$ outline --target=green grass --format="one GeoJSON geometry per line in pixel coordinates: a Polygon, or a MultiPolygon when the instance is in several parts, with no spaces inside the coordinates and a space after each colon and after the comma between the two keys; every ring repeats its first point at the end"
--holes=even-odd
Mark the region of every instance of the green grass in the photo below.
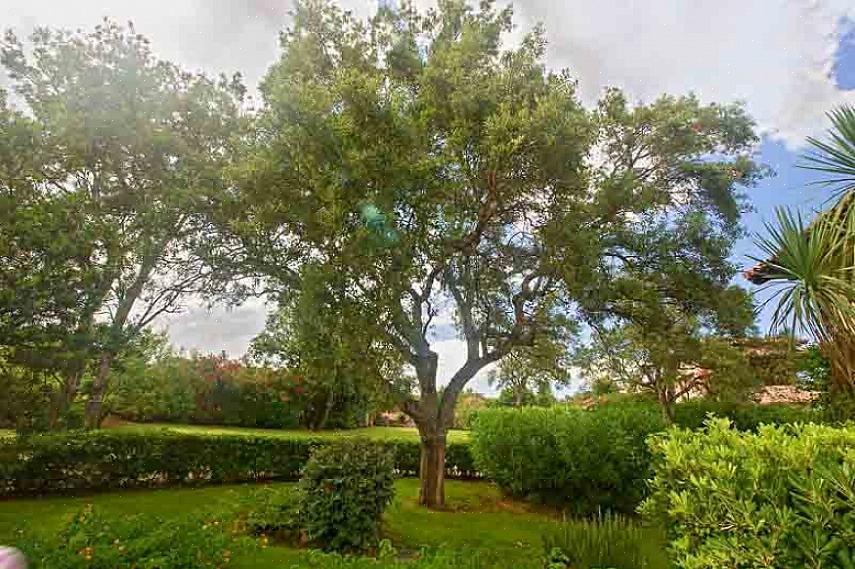
{"type": "MultiPolygon", "coordinates": [[[[396,498],[384,517],[384,532],[403,553],[412,552],[426,546],[478,552],[487,562],[487,567],[530,568],[540,567],[541,536],[555,521],[550,512],[538,511],[527,505],[503,499],[495,487],[488,483],[447,481],[448,511],[429,511],[417,506],[418,480],[404,479],[396,482],[396,498]]],[[[88,504],[92,504],[105,515],[120,516],[136,513],[156,515],[165,518],[231,506],[253,491],[253,484],[214,487],[128,491],[78,497],[51,497],[0,502],[0,544],[14,544],[15,528],[25,524],[46,535],[58,532],[71,516],[88,504]]],[[[306,551],[278,546],[255,550],[235,559],[232,566],[238,569],[263,568],[287,569],[300,562],[306,551]]]]}
{"type": "Polygon", "coordinates": [[[15,431],[7,429],[0,429],[0,438],[7,437],[12,437],[15,435],[15,431]]]}
{"type": "MultiPolygon", "coordinates": [[[[268,429],[217,426],[175,424],[161,423],[142,424],[138,423],[126,423],[112,428],[113,430],[142,431],[164,429],[182,433],[199,434],[241,434],[245,435],[296,438],[319,438],[364,437],[380,440],[418,440],[418,433],[415,428],[395,427],[376,427],[342,430],[317,431],[268,429]]],[[[469,440],[469,431],[451,431],[448,436],[449,442],[464,442],[469,440]]]]}

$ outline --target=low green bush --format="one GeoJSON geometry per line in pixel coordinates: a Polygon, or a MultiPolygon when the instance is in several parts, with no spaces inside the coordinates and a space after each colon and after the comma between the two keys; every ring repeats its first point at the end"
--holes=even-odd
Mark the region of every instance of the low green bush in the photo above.
{"type": "Polygon", "coordinates": [[[599,568],[624,569],[666,569],[670,567],[665,551],[666,540],[663,530],[653,527],[643,527],[621,516],[607,514],[588,520],[574,520],[562,522],[544,536],[545,569],[595,569],[599,568]]]}
{"type": "Polygon", "coordinates": [[[849,569],[855,566],[855,427],[837,428],[817,424],[760,427],[757,432],[739,432],[725,419],[711,420],[704,431],[672,430],[651,440],[655,463],[651,494],[642,507],[645,516],[667,526],[673,560],[677,568],[694,569],[721,568],[746,569],[759,567],[849,569]]]}
{"type": "Polygon", "coordinates": [[[299,494],[293,486],[271,485],[263,485],[241,500],[235,507],[238,513],[238,520],[242,525],[245,533],[264,538],[272,538],[276,541],[290,543],[298,541],[301,528],[299,513],[299,494]]]}
{"type": "Polygon", "coordinates": [[[591,514],[601,510],[632,512],[642,498],[649,471],[650,455],[644,441],[647,436],[664,428],[661,415],[655,408],[643,405],[607,405],[588,411],[576,408],[556,408],[492,409],[479,412],[472,435],[472,451],[478,468],[505,491],[513,495],[548,503],[567,505],[577,513],[591,514]]]}
{"type": "Polygon", "coordinates": [[[315,448],[304,469],[300,484],[300,518],[301,524],[311,542],[328,550],[343,551],[359,551],[377,546],[381,516],[394,496],[394,457],[390,449],[376,442],[337,441],[328,445],[315,448]]]}
{"type": "MultiPolygon", "coordinates": [[[[97,431],[0,438],[0,496],[105,489],[268,480],[298,480],[312,448],[329,444],[329,437],[228,435],[178,433],[164,429],[160,431],[97,431]]],[[[418,473],[420,453],[418,440],[388,440],[381,443],[393,453],[396,472],[401,476],[412,476],[418,473]]],[[[446,466],[448,477],[471,477],[477,475],[467,442],[453,442],[448,445],[446,466]]],[[[356,437],[348,437],[347,441],[358,441],[356,437]]]]}
{"type": "Polygon", "coordinates": [[[49,538],[30,538],[29,532],[23,530],[19,546],[28,558],[31,569],[130,569],[134,568],[205,569],[218,569],[227,565],[237,550],[252,546],[251,542],[232,535],[224,520],[211,518],[207,519],[194,516],[179,520],[171,519],[167,522],[156,517],[139,515],[122,518],[104,517],[90,507],[76,514],[62,531],[49,538]]]}

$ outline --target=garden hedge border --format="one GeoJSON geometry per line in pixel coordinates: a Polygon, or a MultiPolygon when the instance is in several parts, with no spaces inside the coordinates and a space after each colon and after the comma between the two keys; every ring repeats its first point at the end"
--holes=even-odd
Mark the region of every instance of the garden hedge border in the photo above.
{"type": "MultiPolygon", "coordinates": [[[[317,438],[228,434],[201,434],[179,433],[165,429],[138,433],[101,431],[38,435],[20,438],[0,438],[0,496],[6,496],[178,485],[191,485],[273,480],[297,481],[313,447],[329,444],[330,438],[317,438]]],[[[372,439],[375,443],[391,447],[394,453],[396,475],[404,477],[416,476],[419,470],[420,448],[418,440],[377,441],[372,439]]],[[[448,442],[446,459],[446,475],[453,478],[479,478],[467,442],[448,442]]]]}

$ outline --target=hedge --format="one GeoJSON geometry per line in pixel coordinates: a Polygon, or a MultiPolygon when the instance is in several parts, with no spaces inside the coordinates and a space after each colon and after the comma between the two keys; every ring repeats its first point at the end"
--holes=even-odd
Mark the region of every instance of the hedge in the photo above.
{"type": "Polygon", "coordinates": [[[645,444],[646,436],[663,428],[661,412],[647,405],[604,405],[591,411],[575,408],[554,408],[496,409],[479,412],[472,434],[472,450],[478,468],[506,492],[514,496],[557,505],[566,505],[580,514],[591,514],[603,509],[631,513],[643,497],[645,481],[649,473],[650,454],[645,444]]]}
{"type": "Polygon", "coordinates": [[[725,418],[709,422],[706,431],[672,430],[651,440],[656,474],[651,484],[651,492],[642,509],[643,513],[666,527],[670,540],[671,557],[677,569],[703,569],[765,567],[818,567],[847,569],[855,566],[855,427],[839,428],[813,424],[761,427],[758,432],[738,432],[725,418]]]}
{"type": "MultiPolygon", "coordinates": [[[[327,445],[331,439],[302,437],[188,434],[165,431],[123,432],[100,431],[38,435],[21,438],[0,438],[0,496],[118,488],[149,487],[182,484],[229,483],[248,481],[274,480],[297,481],[313,447],[327,445]]],[[[379,442],[394,452],[396,473],[400,476],[416,476],[419,470],[420,450],[418,441],[393,440],[379,442]]],[[[466,442],[449,442],[447,449],[446,465],[448,477],[465,478],[478,477],[466,442]]]]}
{"type": "MultiPolygon", "coordinates": [[[[635,401],[605,403],[589,410],[573,407],[480,410],[473,426],[472,449],[477,469],[511,495],[570,508],[581,514],[593,514],[603,510],[632,513],[646,495],[648,478],[652,475],[651,464],[652,456],[645,442],[648,436],[666,430],[660,408],[654,403],[635,401]]],[[[788,406],[731,405],[706,402],[691,402],[677,406],[676,423],[691,428],[700,427],[708,413],[731,416],[740,428],[754,430],[761,424],[815,421],[817,415],[811,408],[788,406]]]]}

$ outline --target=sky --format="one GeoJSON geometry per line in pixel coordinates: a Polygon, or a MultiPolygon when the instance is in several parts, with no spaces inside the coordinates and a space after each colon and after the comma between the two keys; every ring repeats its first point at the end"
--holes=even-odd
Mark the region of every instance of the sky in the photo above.
{"type": "MultiPolygon", "coordinates": [[[[623,88],[633,100],[648,101],[661,94],[694,92],[705,102],[744,101],[762,136],[757,158],[777,173],[748,192],[755,209],[744,219],[750,234],[762,233],[765,222],[773,218],[775,206],[792,206],[808,213],[823,206],[829,191],[811,184],[812,174],[798,167],[806,136],[820,136],[828,126],[824,113],[840,103],[855,103],[855,2],[849,0],[523,0],[514,4],[519,31],[544,22],[549,42],[547,62],[551,68],[568,68],[578,80],[583,103],[593,104],[606,85],[623,88]]],[[[213,74],[241,72],[250,87],[254,87],[278,54],[278,33],[288,25],[290,0],[26,0],[0,0],[0,28],[11,28],[22,36],[37,26],[89,29],[106,16],[123,23],[131,20],[139,32],[149,37],[156,53],[191,70],[213,74]]],[[[266,308],[260,300],[232,309],[193,306],[159,325],[167,329],[174,344],[187,349],[241,356],[264,323],[266,308]]],[[[433,346],[440,355],[440,379],[447,379],[465,359],[463,343],[455,337],[450,321],[442,324],[433,346]]],[[[750,255],[758,253],[750,237],[739,242],[733,258],[741,267],[751,265],[750,255]]],[[[363,17],[374,12],[378,0],[340,0],[340,4],[363,17]]],[[[483,373],[474,382],[475,389],[488,390],[483,373]]],[[[760,317],[761,330],[768,322],[768,314],[760,317]]],[[[431,0],[415,0],[418,5],[430,5],[431,0]]]]}

